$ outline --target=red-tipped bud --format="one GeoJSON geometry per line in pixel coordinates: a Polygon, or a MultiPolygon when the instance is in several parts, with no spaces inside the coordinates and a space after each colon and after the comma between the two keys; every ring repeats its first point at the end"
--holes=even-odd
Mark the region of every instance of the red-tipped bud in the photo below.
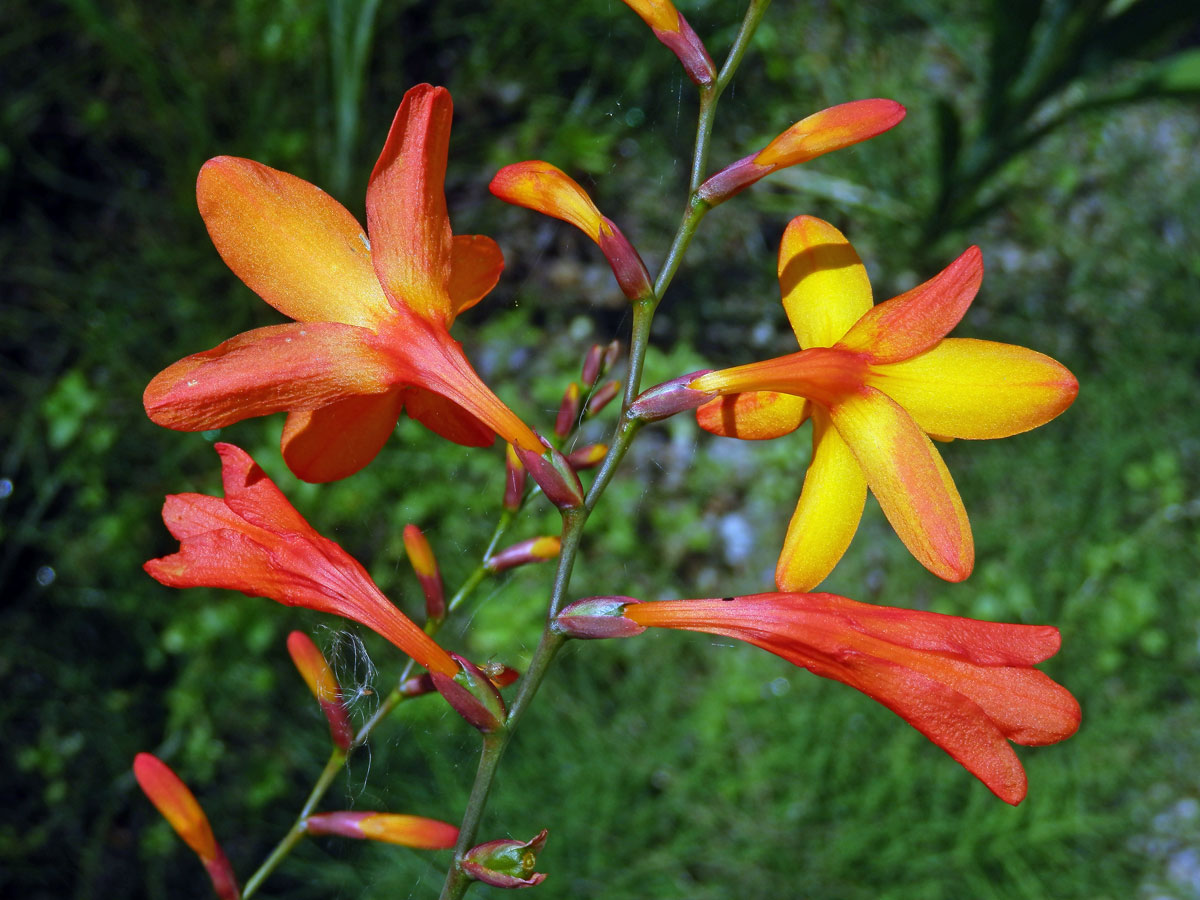
{"type": "Polygon", "coordinates": [[[526,468],[535,481],[542,489],[548,499],[561,510],[577,509],[584,504],[584,492],[578,477],[563,455],[543,440],[546,448],[542,455],[529,451],[521,450],[517,451],[526,468]]]}
{"type": "Polygon", "coordinates": [[[561,439],[566,437],[572,430],[577,420],[580,410],[580,386],[572,381],[568,386],[564,393],[557,416],[555,426],[555,435],[561,439]]]}
{"type": "Polygon", "coordinates": [[[187,845],[197,854],[211,878],[215,892],[221,900],[238,900],[240,891],[228,860],[216,841],[207,818],[191,791],[165,763],[149,753],[138,753],[134,760],[133,769],[137,781],[143,792],[187,845]]]}
{"type": "Polygon", "coordinates": [[[588,403],[586,413],[589,418],[595,416],[617,396],[621,388],[621,382],[613,380],[604,384],[593,394],[588,403]]]}
{"type": "Polygon", "coordinates": [[[584,446],[573,451],[567,455],[567,460],[571,467],[577,471],[593,468],[601,463],[607,454],[608,446],[601,443],[597,443],[584,446]]]}
{"type": "Polygon", "coordinates": [[[506,479],[503,506],[507,511],[515,511],[520,508],[524,493],[526,478],[526,470],[517,451],[510,443],[506,448],[506,479]]]}
{"type": "Polygon", "coordinates": [[[699,86],[710,86],[716,79],[716,69],[711,58],[699,37],[669,0],[624,0],[650,27],[657,38],[677,56],[689,78],[699,86]]]}
{"type": "Polygon", "coordinates": [[[445,618],[444,588],[436,558],[428,541],[421,530],[414,524],[407,524],[403,531],[403,540],[407,556],[422,587],[426,602],[426,615],[428,621],[439,622],[445,618]]]}
{"type": "Polygon", "coordinates": [[[605,350],[601,374],[610,371],[617,363],[621,355],[622,347],[619,340],[613,339],[607,346],[605,350]]]}
{"type": "Polygon", "coordinates": [[[489,572],[497,573],[523,565],[547,561],[558,557],[561,547],[561,539],[557,536],[543,536],[522,541],[508,547],[489,557],[485,562],[485,566],[489,572]]]}
{"type": "Polygon", "coordinates": [[[628,410],[628,417],[645,422],[656,422],[683,412],[694,410],[714,398],[716,394],[699,391],[689,388],[690,382],[712,370],[700,370],[654,386],[648,389],[638,396],[628,410]]]}
{"type": "Polygon", "coordinates": [[[904,118],[906,111],[901,104],[885,99],[868,99],[843,104],[820,111],[798,122],[777,137],[764,149],[722,169],[702,184],[698,191],[698,197],[710,206],[718,205],[767,175],[779,169],[806,162],[823,154],[861,142],[892,128],[904,118]]]}
{"type": "Polygon", "coordinates": [[[333,744],[346,751],[352,742],[354,735],[342,699],[341,689],[332,670],[321,652],[309,636],[299,631],[292,631],[287,638],[287,647],[293,662],[319,704],[329,723],[333,744]]]}
{"type": "Polygon", "coordinates": [[[584,358],[581,375],[582,384],[585,389],[592,387],[601,374],[606,348],[598,344],[594,344],[589,349],[584,358]]]}
{"type": "Polygon", "coordinates": [[[461,863],[462,870],[472,878],[490,885],[503,888],[523,888],[537,885],[545,879],[545,874],[535,872],[537,857],[544,847],[548,834],[544,829],[530,841],[497,840],[478,845],[467,852],[461,863]]]}
{"type": "Polygon", "coordinates": [[[641,602],[635,598],[622,596],[584,598],[564,608],[554,620],[553,630],[568,637],[584,639],[618,638],[635,636],[645,631],[644,627],[623,617],[623,611],[627,606],[641,602]]]}
{"type": "Polygon", "coordinates": [[[490,733],[502,726],[507,716],[507,709],[496,687],[482,671],[468,660],[453,654],[460,667],[460,672],[453,679],[435,671],[430,673],[435,686],[450,705],[471,725],[484,733],[490,733]]]}
{"type": "Polygon", "coordinates": [[[406,846],[418,849],[435,850],[452,848],[458,837],[458,828],[442,821],[417,816],[366,811],[339,811],[312,815],[305,820],[304,827],[307,833],[314,835],[332,835],[358,839],[372,840],[406,846]]]}
{"type": "MultiPolygon", "coordinates": [[[[478,667],[491,683],[499,690],[511,684],[518,678],[520,674],[517,670],[497,662],[489,662],[478,667]]],[[[437,691],[431,675],[427,672],[420,675],[414,676],[401,683],[398,689],[403,696],[410,698],[419,696],[437,691]]]]}

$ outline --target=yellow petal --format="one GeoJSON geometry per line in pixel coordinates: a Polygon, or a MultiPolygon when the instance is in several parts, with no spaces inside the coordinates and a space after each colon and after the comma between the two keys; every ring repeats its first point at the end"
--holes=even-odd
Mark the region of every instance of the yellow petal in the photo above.
{"type": "Polygon", "coordinates": [[[831,410],[833,422],[862,467],[866,480],[899,537],[918,561],[933,573],[949,581],[961,581],[970,574],[974,559],[973,539],[961,499],[942,459],[927,436],[901,407],[879,391],[868,386],[859,393],[848,396],[831,410]]]}
{"type": "Polygon", "coordinates": [[[978,439],[1005,437],[1035,428],[1053,419],[1069,406],[1078,392],[1078,383],[1067,369],[1048,356],[1026,348],[997,342],[966,339],[946,339],[932,349],[909,360],[872,367],[868,381],[903,407],[926,433],[959,438],[978,439]]]}
{"type": "Polygon", "coordinates": [[[333,322],[372,328],[391,311],[375,274],[366,236],[355,218],[329,195],[304,180],[247,159],[220,157],[205,162],[197,181],[197,204],[216,248],[230,269],[263,299],[285,315],[300,322],[333,322]]]}
{"type": "Polygon", "coordinates": [[[776,584],[781,591],[804,592],[811,590],[829,574],[846,551],[857,529],[864,508],[867,484],[861,466],[831,422],[828,412],[818,407],[814,412],[813,455],[796,509],[789,526],[776,571],[776,584]]]}
{"type": "Polygon", "coordinates": [[[799,216],[791,221],[785,231],[779,252],[778,272],[785,311],[802,348],[833,346],[872,306],[872,292],[866,271],[859,257],[844,235],[830,224],[812,216],[799,216]]]}
{"type": "Polygon", "coordinates": [[[506,166],[497,173],[490,185],[491,192],[504,201],[550,215],[575,226],[598,244],[604,225],[600,212],[583,188],[556,166],[543,161],[531,160],[506,166]]]}
{"type": "Polygon", "coordinates": [[[679,15],[672,3],[667,0],[623,0],[632,9],[653,29],[657,31],[679,31],[678,23],[679,15]]]}
{"type": "Polygon", "coordinates": [[[452,240],[450,277],[448,287],[454,316],[473,306],[494,288],[504,268],[503,254],[493,238],[481,235],[455,235],[452,240]]]}
{"type": "Polygon", "coordinates": [[[700,427],[716,435],[751,440],[778,438],[795,430],[809,416],[809,403],[803,398],[771,391],[741,393],[716,398],[702,405],[696,410],[697,421],[700,427]]]}
{"type": "Polygon", "coordinates": [[[393,390],[380,395],[351,397],[315,410],[289,413],[283,432],[281,442],[283,458],[294,475],[309,483],[325,483],[347,477],[359,471],[375,458],[393,432],[400,412],[400,390],[393,390]]]}

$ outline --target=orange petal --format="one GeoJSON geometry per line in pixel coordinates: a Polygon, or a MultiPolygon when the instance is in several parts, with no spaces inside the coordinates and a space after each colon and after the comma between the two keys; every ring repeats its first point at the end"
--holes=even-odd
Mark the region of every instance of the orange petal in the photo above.
{"type": "Polygon", "coordinates": [[[238,335],[211,350],[189,356],[160,372],[147,387],[143,399],[148,416],[158,424],[175,430],[192,431],[220,428],[241,420],[285,410],[317,409],[350,396],[383,393],[400,377],[395,361],[366,342],[371,333],[364,328],[332,323],[297,323],[257,329],[238,335]]]}
{"type": "Polygon", "coordinates": [[[813,455],[796,509],[790,522],[776,571],[776,584],[782,591],[808,591],[821,582],[834,568],[848,547],[861,519],[866,497],[866,480],[858,461],[830,421],[829,414],[819,407],[813,413],[813,455]]]}
{"type": "Polygon", "coordinates": [[[828,223],[811,216],[799,216],[792,220],[785,231],[779,252],[778,271],[784,307],[801,348],[832,347],[872,306],[872,291],[866,271],[858,255],[843,234],[828,223]]]}
{"type": "Polygon", "coordinates": [[[783,167],[800,164],[828,152],[849,146],[868,139],[892,128],[904,118],[906,110],[900,103],[886,99],[867,99],[841,104],[821,111],[803,119],[778,136],[752,159],[759,166],[783,167]]]}
{"type": "Polygon", "coordinates": [[[810,415],[810,406],[804,398],[771,391],[758,391],[733,394],[708,401],[696,410],[697,422],[703,429],[717,435],[752,440],[777,438],[795,430],[810,415]]]}
{"type": "Polygon", "coordinates": [[[304,180],[247,159],[220,157],[208,161],[202,168],[197,181],[197,204],[216,248],[230,269],[263,299],[290,318],[304,322],[334,322],[372,328],[391,311],[373,269],[368,241],[356,219],[329,195],[304,180]]]}
{"type": "Polygon", "coordinates": [[[282,433],[281,445],[284,459],[292,473],[309,483],[325,483],[347,477],[359,471],[372,461],[393,433],[402,405],[402,392],[395,390],[379,394],[350,397],[316,410],[290,412],[282,433]]]}
{"type": "Polygon", "coordinates": [[[858,460],[869,485],[890,523],[912,554],[931,572],[951,582],[961,581],[970,574],[974,559],[973,539],[963,504],[943,461],[929,439],[899,405],[874,388],[864,387],[861,393],[849,395],[831,410],[833,423],[858,460]]]}
{"type": "Polygon", "coordinates": [[[669,0],[624,0],[625,4],[635,12],[655,31],[677,31],[679,27],[678,23],[679,13],[669,0]]]}
{"type": "Polygon", "coordinates": [[[454,317],[477,303],[494,288],[504,268],[503,254],[495,241],[489,237],[481,235],[461,235],[453,237],[451,249],[451,268],[448,289],[454,317]]]}
{"type": "Polygon", "coordinates": [[[406,306],[427,320],[447,323],[453,315],[448,291],[452,254],[452,235],[445,202],[444,183],[453,106],[448,90],[423,84],[408,90],[397,112],[384,147],[369,180],[366,202],[368,224],[375,270],[387,296],[395,306],[406,306]]]}
{"type": "Polygon", "coordinates": [[[494,442],[494,433],[477,418],[452,401],[433,392],[417,389],[411,389],[405,393],[405,408],[408,415],[438,435],[462,446],[475,447],[489,447],[494,442]]]}
{"type": "MultiPolygon", "coordinates": [[[[311,539],[319,538],[316,531],[291,504],[275,484],[244,450],[230,443],[220,442],[214,445],[222,463],[222,484],[225,495],[224,502],[234,514],[252,525],[276,535],[295,534],[311,539]]],[[[236,525],[237,530],[247,531],[242,525],[236,525]]],[[[249,532],[258,540],[262,537],[256,533],[249,532]]]]}
{"type": "Polygon", "coordinates": [[[489,186],[492,193],[506,202],[538,211],[574,225],[598,244],[604,225],[600,212],[583,188],[556,166],[546,162],[533,160],[521,162],[504,167],[496,175],[489,186]]]}
{"type": "Polygon", "coordinates": [[[1056,417],[1072,403],[1078,391],[1078,382],[1064,366],[1047,356],[1027,348],[990,341],[948,338],[924,353],[907,360],[873,367],[868,381],[902,406],[925,432],[950,437],[977,439],[1005,437],[1038,427],[1056,417]]]}
{"type": "Polygon", "coordinates": [[[983,277],[982,257],[978,247],[972,246],[940,273],[924,283],[869,310],[846,334],[838,344],[840,348],[869,354],[871,363],[892,363],[908,359],[933,347],[958,324],[978,291],[983,277]]]}

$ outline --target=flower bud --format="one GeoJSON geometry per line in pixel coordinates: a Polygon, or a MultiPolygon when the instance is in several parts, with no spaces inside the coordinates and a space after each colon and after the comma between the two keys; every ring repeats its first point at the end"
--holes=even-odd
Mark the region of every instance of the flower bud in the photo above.
{"type": "Polygon", "coordinates": [[[577,509],[584,504],[584,492],[578,476],[561,453],[546,442],[543,437],[545,449],[541,455],[532,451],[516,450],[523,464],[535,481],[542,489],[548,499],[561,510],[577,509]]]}
{"type": "Polygon", "coordinates": [[[589,400],[586,413],[588,417],[594,417],[617,396],[621,388],[621,382],[612,380],[600,387],[589,400]]]}
{"type": "Polygon", "coordinates": [[[606,346],[601,374],[610,371],[616,364],[620,357],[622,348],[620,340],[614,339],[606,346]]]}
{"type": "Polygon", "coordinates": [[[513,445],[509,444],[506,448],[506,481],[503,502],[503,508],[511,512],[520,508],[524,493],[526,478],[526,469],[513,445]]]}
{"type": "Polygon", "coordinates": [[[524,888],[539,884],[546,878],[545,874],[535,872],[537,857],[544,847],[549,832],[544,829],[530,841],[497,840],[478,845],[467,852],[460,864],[464,872],[474,879],[496,887],[507,888],[524,888]]]}
{"type": "Polygon", "coordinates": [[[630,407],[628,417],[645,422],[656,422],[682,412],[694,410],[714,398],[715,394],[695,390],[688,387],[690,382],[712,370],[700,370],[652,387],[641,393],[630,407]]]}
{"type": "Polygon", "coordinates": [[[553,630],[568,637],[584,639],[615,638],[635,636],[645,631],[644,627],[633,622],[623,616],[623,610],[629,605],[641,602],[634,598],[623,596],[586,598],[571,604],[562,610],[554,621],[553,630]]]}
{"type": "Polygon", "coordinates": [[[342,699],[342,691],[331,668],[323,655],[309,636],[299,631],[292,631],[287,638],[287,648],[293,662],[319,704],[329,724],[331,737],[335,745],[343,750],[348,750],[354,736],[342,699]]]}
{"type": "Polygon", "coordinates": [[[571,431],[578,417],[580,409],[580,388],[577,383],[573,382],[568,385],[564,393],[557,416],[555,426],[555,433],[558,438],[565,438],[571,431]]]}
{"type": "Polygon", "coordinates": [[[710,86],[716,79],[716,68],[701,40],[684,18],[668,0],[623,0],[626,4],[638,14],[652,30],[657,38],[677,56],[689,78],[699,86],[710,86]]]}
{"type": "Polygon", "coordinates": [[[607,454],[608,446],[602,443],[586,445],[571,452],[566,457],[568,462],[574,470],[579,471],[593,468],[601,463],[607,454]]]}
{"type": "Polygon", "coordinates": [[[557,536],[543,536],[522,541],[508,547],[489,557],[484,564],[488,571],[495,574],[523,565],[547,561],[558,557],[561,547],[561,539],[557,536]]]}
{"type": "Polygon", "coordinates": [[[307,833],[314,835],[333,835],[358,839],[366,839],[406,846],[418,849],[435,850],[452,848],[458,837],[458,828],[442,821],[417,816],[366,811],[338,811],[311,815],[305,820],[304,827],[307,833]]]}
{"type": "Polygon", "coordinates": [[[436,671],[429,672],[434,685],[451,706],[471,725],[484,733],[489,733],[501,727],[507,718],[507,710],[503,700],[495,686],[481,670],[468,660],[452,654],[460,669],[459,674],[452,678],[436,671]]]}
{"type": "MultiPolygon", "coordinates": [[[[499,690],[511,684],[518,678],[520,674],[517,670],[497,662],[489,662],[478,667],[492,684],[499,690]]],[[[408,698],[416,697],[437,691],[431,675],[426,672],[419,675],[413,676],[401,683],[398,688],[401,695],[408,698]]]]}
{"type": "Polygon", "coordinates": [[[428,621],[439,622],[445,618],[444,588],[436,558],[428,541],[421,530],[415,524],[407,524],[403,531],[403,540],[406,553],[422,587],[426,602],[426,616],[428,621]]]}
{"type": "Polygon", "coordinates": [[[605,347],[595,343],[589,349],[584,358],[581,375],[582,384],[585,389],[591,388],[602,373],[602,365],[604,361],[605,347]]]}

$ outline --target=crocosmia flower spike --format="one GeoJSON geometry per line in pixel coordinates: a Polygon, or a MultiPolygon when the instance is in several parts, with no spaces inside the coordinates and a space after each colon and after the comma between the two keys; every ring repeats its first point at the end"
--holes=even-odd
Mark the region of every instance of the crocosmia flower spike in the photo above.
{"type": "Polygon", "coordinates": [[[712,84],[716,77],[716,70],[712,60],[702,42],[691,27],[669,0],[623,0],[626,4],[644,20],[658,39],[678,57],[690,79],[697,85],[704,86],[712,84]]]}
{"type": "Polygon", "coordinates": [[[209,874],[216,894],[222,900],[238,900],[240,892],[229,861],[216,841],[207,817],[192,793],[177,775],[163,762],[150,753],[138,753],[133,764],[134,775],[141,789],[180,837],[198,856],[209,874]]]}
{"type": "Polygon", "coordinates": [[[304,481],[325,482],[353,474],[375,457],[393,431],[402,410],[443,437],[466,446],[487,446],[496,434],[526,450],[541,451],[537,437],[479,378],[448,330],[458,314],[477,303],[495,285],[504,263],[492,238],[451,234],[443,188],[452,113],[451,95],[443,88],[420,85],[406,93],[369,182],[366,201],[368,233],[342,205],[308,182],[244,158],[218,157],[204,164],[196,186],[199,209],[218,252],[233,271],[263,299],[296,322],[252,330],[178,362],[156,376],[145,391],[144,405],[152,421],[184,432],[220,428],[246,418],[288,411],[281,447],[289,468],[304,481]]]}
{"type": "Polygon", "coordinates": [[[341,689],[333,672],[324,656],[308,635],[299,631],[293,631],[288,636],[287,647],[294,664],[319,704],[329,724],[333,743],[341,749],[347,751],[354,737],[342,698],[341,689]]]}
{"type": "Polygon", "coordinates": [[[417,816],[363,811],[341,811],[311,815],[305,821],[305,830],[311,835],[335,835],[352,838],[378,841],[429,850],[448,849],[453,847],[458,837],[458,828],[442,821],[417,816]]]}
{"type": "Polygon", "coordinates": [[[716,434],[749,439],[777,438],[813,418],[813,456],[777,567],[776,582],[781,591],[807,591],[822,581],[845,552],[859,524],[868,485],[903,543],[927,569],[945,579],[959,582],[971,573],[974,557],[973,540],[962,501],[941,457],[928,437],[980,439],[1005,437],[1032,429],[1056,417],[1070,405],[1079,389],[1074,376],[1058,362],[1033,350],[996,342],[944,337],[961,319],[980,286],[984,267],[979,249],[972,246],[935,278],[875,307],[865,268],[846,238],[829,223],[802,215],[788,225],[780,251],[778,269],[785,310],[802,349],[799,353],[705,374],[689,384],[692,389],[724,395],[697,410],[700,426],[716,434]]]}
{"type": "Polygon", "coordinates": [[[457,663],[420,628],[395,607],[378,588],[362,566],[337,544],[317,533],[244,450],[230,444],[217,443],[216,448],[221,457],[224,499],[193,493],[167,496],[163,511],[164,523],[180,543],[179,553],[146,562],[144,569],[162,584],[173,587],[214,587],[240,591],[250,596],[266,597],[286,605],[303,607],[352,619],[380,634],[427,669],[451,678],[459,672],[457,663]]]}
{"type": "Polygon", "coordinates": [[[718,205],[774,171],[806,162],[826,153],[853,145],[878,135],[892,128],[904,118],[906,111],[902,105],[890,99],[866,99],[843,104],[820,111],[798,122],[779,135],[762,150],[724,168],[704,182],[698,190],[699,197],[711,206],[718,205]]]}
{"type": "Polygon", "coordinates": [[[608,260],[622,292],[632,301],[653,296],[652,283],[642,259],[613,221],[602,215],[584,189],[555,165],[541,161],[526,161],[506,166],[497,173],[490,185],[491,192],[504,201],[552,216],[575,226],[597,244],[608,260]]]}
{"type": "Polygon", "coordinates": [[[758,646],[820,676],[846,683],[892,710],[958,761],[1000,798],[1015,806],[1027,795],[1026,775],[1009,741],[1030,746],[1052,744],[1073,735],[1081,721],[1080,707],[1069,692],[1033,666],[1058,652],[1061,635],[1054,627],[985,622],[948,615],[871,605],[830,594],[770,593],[738,597],[639,603],[628,598],[591,598],[565,609],[559,619],[570,634],[573,620],[582,637],[624,636],[616,628],[589,627],[588,616],[619,617],[636,626],[697,631],[738,639],[758,646]]]}

